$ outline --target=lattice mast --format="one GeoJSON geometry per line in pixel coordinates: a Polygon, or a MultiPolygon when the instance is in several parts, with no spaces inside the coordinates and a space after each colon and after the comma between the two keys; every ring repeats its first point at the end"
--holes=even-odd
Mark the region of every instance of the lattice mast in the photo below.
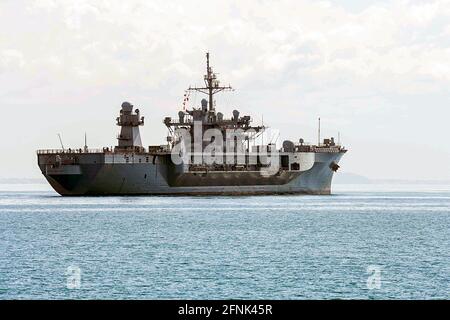
{"type": "Polygon", "coordinates": [[[209,111],[214,111],[214,105],[213,96],[219,92],[226,90],[234,90],[230,85],[226,86],[220,86],[220,82],[210,66],[209,59],[209,52],[206,53],[207,65],[207,73],[204,75],[205,87],[189,87],[187,91],[197,91],[202,93],[208,95],[209,111]]]}

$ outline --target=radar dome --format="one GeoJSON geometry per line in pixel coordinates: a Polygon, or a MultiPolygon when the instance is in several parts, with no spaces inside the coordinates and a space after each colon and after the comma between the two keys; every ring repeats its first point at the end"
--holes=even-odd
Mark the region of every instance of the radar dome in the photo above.
{"type": "Polygon", "coordinates": [[[202,99],[201,102],[201,106],[203,111],[207,111],[208,105],[208,101],[206,99],[202,99]]]}
{"type": "Polygon", "coordinates": [[[133,105],[131,103],[127,102],[123,102],[121,106],[122,110],[126,112],[131,112],[133,108],[133,105]]]}
{"type": "Polygon", "coordinates": [[[185,114],[183,111],[179,111],[178,114],[179,118],[179,122],[182,123],[184,122],[184,118],[185,114]]]}
{"type": "Polygon", "coordinates": [[[282,146],[285,152],[293,152],[295,147],[293,142],[289,140],[285,140],[285,142],[284,140],[282,146]]]}

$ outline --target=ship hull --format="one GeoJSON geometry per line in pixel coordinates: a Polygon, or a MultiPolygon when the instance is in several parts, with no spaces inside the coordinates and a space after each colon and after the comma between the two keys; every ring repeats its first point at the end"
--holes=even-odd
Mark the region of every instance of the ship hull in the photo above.
{"type": "Polygon", "coordinates": [[[64,196],[98,196],[121,195],[257,195],[280,194],[316,194],[327,195],[331,193],[331,184],[334,172],[331,166],[338,163],[344,153],[316,153],[313,166],[305,171],[287,171],[275,177],[257,178],[258,172],[207,172],[192,174],[188,177],[174,179],[172,166],[159,161],[146,163],[103,163],[104,156],[100,154],[94,154],[84,158],[75,165],[64,165],[58,168],[51,168],[43,157],[38,160],[41,171],[55,191],[64,196]]]}

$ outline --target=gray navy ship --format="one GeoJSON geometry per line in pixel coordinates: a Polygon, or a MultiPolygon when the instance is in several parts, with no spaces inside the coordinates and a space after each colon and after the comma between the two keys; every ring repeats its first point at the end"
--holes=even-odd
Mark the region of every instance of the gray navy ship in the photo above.
{"type": "Polygon", "coordinates": [[[339,168],[338,162],[347,150],[332,138],[320,140],[320,123],[318,145],[307,144],[301,139],[296,142],[285,140],[279,149],[275,143],[264,143],[261,138],[266,128],[262,125],[254,126],[250,115],[241,116],[238,110],[234,110],[231,117],[227,118],[220,112],[216,111],[214,95],[223,91],[232,90],[231,86],[221,86],[209,63],[209,56],[207,52],[207,64],[204,87],[189,87],[186,91],[183,107],[176,118],[166,117],[163,121],[169,132],[165,144],[144,147],[141,140],[139,129],[145,122],[138,109],[128,102],[122,103],[117,123],[120,128],[117,145],[113,148],[89,149],[86,145],[82,148],[68,148],[44,150],[37,150],[38,163],[40,170],[55,191],[64,196],[105,195],[233,195],[268,194],[330,194],[333,175],[339,168]],[[185,105],[189,93],[194,91],[205,94],[207,99],[202,99],[199,107],[188,110],[185,105]]]}

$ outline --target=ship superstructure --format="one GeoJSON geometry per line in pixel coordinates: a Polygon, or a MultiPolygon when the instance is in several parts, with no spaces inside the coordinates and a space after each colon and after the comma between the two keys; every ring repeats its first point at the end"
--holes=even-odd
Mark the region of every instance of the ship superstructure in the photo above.
{"type": "Polygon", "coordinates": [[[266,128],[262,125],[252,125],[252,118],[247,115],[241,116],[239,110],[234,110],[229,118],[216,111],[214,95],[220,91],[232,90],[231,86],[221,86],[210,64],[208,52],[204,86],[187,88],[187,92],[196,91],[206,95],[197,108],[179,110],[177,118],[166,117],[163,121],[169,132],[165,144],[153,146],[143,147],[138,127],[144,125],[144,119],[131,103],[123,102],[117,122],[120,129],[117,145],[113,148],[107,147],[95,150],[84,148],[73,149],[37,150],[39,168],[55,190],[62,195],[112,195],[179,194],[183,195],[222,194],[268,194],[291,193],[326,194],[331,193],[331,182],[334,172],[339,168],[338,161],[347,150],[334,142],[334,138],[326,139],[316,145],[305,144],[301,138],[297,144],[291,141],[284,141],[281,148],[272,143],[265,144],[256,142],[266,128]]]}

